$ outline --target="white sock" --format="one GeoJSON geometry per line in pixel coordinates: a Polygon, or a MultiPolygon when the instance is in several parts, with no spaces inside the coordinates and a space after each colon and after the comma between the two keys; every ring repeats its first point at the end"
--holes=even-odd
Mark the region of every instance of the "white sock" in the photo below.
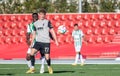
{"type": "Polygon", "coordinates": [[[80,57],[81,63],[85,63],[84,62],[82,55],[80,53],[80,57]]]}
{"type": "Polygon", "coordinates": [[[30,69],[31,67],[31,61],[29,61],[31,60],[27,61],[27,64],[30,69]]]}
{"type": "Polygon", "coordinates": [[[34,66],[31,66],[31,69],[34,69],[34,66]]]}
{"type": "Polygon", "coordinates": [[[50,66],[47,67],[50,68],[50,66]]]}
{"type": "Polygon", "coordinates": [[[41,68],[44,68],[45,58],[44,56],[42,59],[41,66],[41,68]]]}
{"type": "Polygon", "coordinates": [[[76,54],[75,60],[75,64],[77,64],[79,58],[79,54],[76,54]]]}

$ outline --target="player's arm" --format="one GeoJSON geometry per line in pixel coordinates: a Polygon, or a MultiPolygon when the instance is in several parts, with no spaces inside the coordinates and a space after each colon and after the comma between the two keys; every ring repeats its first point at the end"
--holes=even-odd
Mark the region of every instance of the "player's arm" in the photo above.
{"type": "Polygon", "coordinates": [[[86,41],[85,38],[84,34],[82,37],[83,42],[84,41],[86,41]]]}
{"type": "Polygon", "coordinates": [[[29,24],[27,28],[26,38],[26,42],[28,45],[29,47],[30,43],[30,33],[29,24]]]}
{"type": "Polygon", "coordinates": [[[31,41],[30,48],[34,42],[34,40],[36,36],[36,31],[33,31],[31,41]]]}
{"type": "Polygon", "coordinates": [[[85,41],[86,44],[88,43],[86,41],[87,41],[85,36],[82,31],[82,41],[85,41]]]}
{"type": "Polygon", "coordinates": [[[82,36],[82,42],[83,40],[86,45],[87,45],[87,40],[85,36],[82,36]]]}
{"type": "Polygon", "coordinates": [[[33,30],[34,30],[32,34],[31,42],[30,47],[32,47],[32,45],[34,42],[36,35],[36,28],[37,27],[33,26],[33,30]]]}
{"type": "Polygon", "coordinates": [[[30,33],[26,33],[26,42],[29,47],[30,44],[30,33]]]}
{"type": "Polygon", "coordinates": [[[72,32],[72,40],[74,40],[74,32],[72,32]]]}
{"type": "Polygon", "coordinates": [[[48,26],[50,30],[50,32],[53,38],[54,39],[57,46],[59,45],[56,34],[49,20],[48,26]]]}
{"type": "Polygon", "coordinates": [[[58,43],[57,37],[53,28],[50,29],[50,33],[51,33],[53,38],[55,41],[56,45],[60,45],[58,43]]]}

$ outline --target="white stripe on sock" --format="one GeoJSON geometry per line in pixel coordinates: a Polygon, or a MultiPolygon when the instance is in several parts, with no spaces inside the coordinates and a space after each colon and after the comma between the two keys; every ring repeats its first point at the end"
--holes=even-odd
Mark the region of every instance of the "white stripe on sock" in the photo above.
{"type": "Polygon", "coordinates": [[[77,64],[79,58],[79,54],[76,54],[75,60],[75,64],[77,64]]]}
{"type": "Polygon", "coordinates": [[[31,65],[31,61],[29,61],[31,60],[27,61],[27,64],[30,69],[31,65]]]}

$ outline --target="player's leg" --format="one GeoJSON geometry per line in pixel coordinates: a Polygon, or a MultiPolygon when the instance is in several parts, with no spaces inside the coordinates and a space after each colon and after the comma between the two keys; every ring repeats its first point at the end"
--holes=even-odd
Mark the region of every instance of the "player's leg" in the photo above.
{"type": "MultiPolygon", "coordinates": [[[[31,68],[34,69],[35,63],[35,55],[37,52],[37,50],[34,51],[36,51],[32,57],[31,55],[31,68]]],[[[35,42],[32,44],[32,47],[34,46],[35,42]]],[[[31,47],[31,52],[30,52],[31,54],[33,47],[32,49],[31,47]]]]}
{"type": "MultiPolygon", "coordinates": [[[[31,48],[31,51],[29,55],[30,61],[29,64],[31,64],[31,66],[30,69],[26,73],[34,73],[35,71],[34,65],[35,65],[35,56],[34,56],[35,54],[31,56],[31,53],[33,49],[31,48]]],[[[35,50],[36,51],[36,50],[35,50]]],[[[35,53],[36,53],[36,52],[35,53]]]]}
{"type": "Polygon", "coordinates": [[[45,54],[45,56],[47,63],[48,67],[52,66],[51,65],[51,61],[50,56],[49,54],[45,54]]]}
{"type": "Polygon", "coordinates": [[[73,64],[71,65],[77,65],[79,57],[79,52],[76,52],[75,60],[73,64]]]}
{"type": "Polygon", "coordinates": [[[40,60],[41,58],[41,62],[40,73],[44,73],[44,66],[45,60],[45,56],[43,52],[40,52],[41,56],[40,60]]]}
{"type": "Polygon", "coordinates": [[[71,65],[77,65],[80,53],[80,47],[78,42],[74,42],[76,43],[74,45],[76,54],[74,63],[71,65]]]}
{"type": "Polygon", "coordinates": [[[33,56],[35,55],[31,56],[31,68],[34,69],[35,63],[35,56],[33,56]]]}
{"type": "Polygon", "coordinates": [[[81,66],[85,65],[84,64],[84,60],[82,54],[80,52],[80,56],[81,66]]]}
{"type": "Polygon", "coordinates": [[[35,57],[34,56],[37,52],[38,47],[39,49],[38,45],[39,47],[38,43],[35,43],[33,47],[32,49],[31,47],[30,57],[31,61],[31,65],[32,67],[25,73],[34,73],[35,71],[34,64],[35,66],[35,57]]]}
{"type": "Polygon", "coordinates": [[[81,52],[82,43],[80,43],[79,48],[80,46],[79,50],[80,48],[79,56],[80,54],[79,58],[80,56],[81,66],[85,65],[84,64],[84,61],[83,56],[81,52]]]}
{"type": "Polygon", "coordinates": [[[27,53],[26,58],[28,67],[31,68],[31,62],[30,55],[31,49],[29,47],[27,53]]]}
{"type": "Polygon", "coordinates": [[[51,63],[50,54],[45,54],[45,56],[48,67],[49,74],[53,74],[53,70],[51,66],[51,63]]]}
{"type": "Polygon", "coordinates": [[[50,43],[44,43],[42,48],[41,51],[43,51],[45,55],[45,57],[48,67],[49,74],[53,74],[53,71],[51,65],[50,52],[50,43]]]}
{"type": "MultiPolygon", "coordinates": [[[[81,52],[80,53],[80,54],[81,66],[85,65],[84,64],[84,60],[85,61],[83,58],[83,56],[81,52]]],[[[81,50],[82,44],[81,42],[80,48],[80,52],[81,50]]]]}

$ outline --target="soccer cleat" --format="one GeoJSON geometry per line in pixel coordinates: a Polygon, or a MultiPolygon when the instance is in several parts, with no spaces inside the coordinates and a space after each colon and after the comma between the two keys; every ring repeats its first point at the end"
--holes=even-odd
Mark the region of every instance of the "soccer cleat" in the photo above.
{"type": "Polygon", "coordinates": [[[52,67],[50,67],[48,68],[49,74],[53,74],[53,70],[52,67]]]}
{"type": "Polygon", "coordinates": [[[84,66],[86,64],[82,63],[81,62],[80,66],[84,66]]]}
{"type": "Polygon", "coordinates": [[[41,74],[45,73],[44,72],[44,68],[41,68],[40,71],[41,74]]]}
{"type": "Polygon", "coordinates": [[[28,74],[35,73],[35,69],[32,68],[30,69],[26,72],[28,74]]]}
{"type": "Polygon", "coordinates": [[[78,64],[74,63],[71,65],[75,66],[78,64]]]}

